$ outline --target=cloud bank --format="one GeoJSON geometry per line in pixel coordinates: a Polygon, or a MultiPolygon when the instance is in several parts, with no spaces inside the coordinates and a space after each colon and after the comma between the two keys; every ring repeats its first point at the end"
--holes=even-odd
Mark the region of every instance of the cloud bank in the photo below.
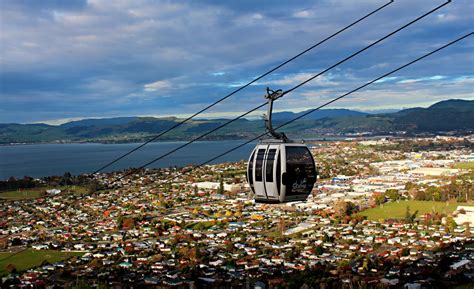
{"type": "MultiPolygon", "coordinates": [[[[104,0],[38,1],[3,0],[0,4],[0,101],[0,122],[32,122],[81,117],[102,117],[144,115],[183,115],[195,112],[263,72],[324,38],[385,2],[372,0],[354,1],[330,0],[308,1],[206,1],[186,2],[135,0],[113,1],[104,0]]],[[[343,93],[472,30],[474,3],[468,0],[460,0],[451,3],[441,10],[381,43],[365,53],[336,68],[276,103],[278,109],[299,110],[316,106],[329,98],[343,93]]],[[[360,109],[399,108],[422,104],[426,105],[443,99],[456,98],[474,99],[473,87],[474,63],[473,49],[474,41],[472,37],[378,83],[334,106],[360,109]]],[[[262,103],[266,85],[276,89],[284,89],[322,70],[443,2],[398,0],[376,15],[271,75],[212,109],[209,114],[223,115],[227,112],[243,111],[262,103]]]]}

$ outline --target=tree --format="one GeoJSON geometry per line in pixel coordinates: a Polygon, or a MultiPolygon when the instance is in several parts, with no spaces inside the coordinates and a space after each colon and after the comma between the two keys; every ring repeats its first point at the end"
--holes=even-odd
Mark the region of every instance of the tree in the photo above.
{"type": "Polygon", "coordinates": [[[405,185],[405,190],[409,191],[416,188],[416,185],[412,182],[407,182],[405,185]]]}
{"type": "Polygon", "coordinates": [[[335,204],[334,208],[335,212],[335,216],[343,218],[342,217],[350,216],[353,212],[355,208],[355,207],[352,203],[344,201],[345,200],[340,200],[335,204]]]}
{"type": "Polygon", "coordinates": [[[450,216],[446,217],[446,224],[450,232],[453,232],[457,226],[456,222],[455,222],[453,217],[452,216],[451,214],[450,216]]]}
{"type": "Polygon", "coordinates": [[[419,190],[415,191],[414,196],[415,200],[420,200],[422,201],[427,200],[427,195],[425,191],[421,189],[417,189],[419,190]]]}
{"type": "Polygon", "coordinates": [[[224,192],[224,183],[222,173],[220,176],[219,184],[219,188],[218,192],[219,194],[223,194],[224,192]]]}
{"type": "Polygon", "coordinates": [[[318,255],[322,255],[324,252],[323,248],[321,246],[317,246],[315,249],[315,254],[318,255]]]}
{"type": "Polygon", "coordinates": [[[284,233],[286,226],[285,220],[284,218],[280,218],[279,221],[278,225],[279,233],[280,238],[283,238],[284,237],[284,233]]]}
{"type": "Polygon", "coordinates": [[[99,187],[97,183],[95,182],[90,183],[87,187],[88,189],[88,191],[89,193],[93,193],[97,191],[99,187]]]}
{"type": "Polygon", "coordinates": [[[14,246],[18,246],[22,245],[22,243],[21,239],[17,238],[13,238],[12,242],[11,240],[11,245],[14,246]]]}
{"type": "Polygon", "coordinates": [[[17,271],[16,267],[15,265],[10,263],[11,264],[9,264],[4,268],[10,273],[16,273],[17,271]]]}
{"type": "Polygon", "coordinates": [[[441,201],[441,191],[438,187],[430,186],[426,189],[425,196],[425,200],[440,201],[441,201]]]}
{"type": "Polygon", "coordinates": [[[397,189],[387,189],[385,193],[385,197],[389,198],[392,201],[396,201],[400,199],[402,197],[397,189]]]}
{"type": "Polygon", "coordinates": [[[382,194],[378,192],[374,192],[372,197],[374,202],[377,206],[381,204],[385,201],[385,196],[382,194]]]}
{"type": "Polygon", "coordinates": [[[413,223],[416,218],[417,214],[418,214],[418,210],[417,210],[412,214],[411,214],[409,206],[407,206],[405,216],[405,221],[408,223],[413,223]]]}

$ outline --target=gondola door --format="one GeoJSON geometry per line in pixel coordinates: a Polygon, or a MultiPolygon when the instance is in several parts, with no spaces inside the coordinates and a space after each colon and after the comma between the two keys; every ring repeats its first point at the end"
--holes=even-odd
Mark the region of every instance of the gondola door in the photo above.
{"type": "Polygon", "coordinates": [[[265,160],[265,156],[267,149],[268,145],[257,145],[254,158],[253,165],[253,185],[255,194],[257,199],[267,200],[267,196],[265,191],[264,178],[264,169],[263,171],[265,160]]]}
{"type": "Polygon", "coordinates": [[[297,201],[306,200],[312,190],[317,178],[317,174],[314,160],[308,148],[304,145],[287,144],[283,150],[282,148],[282,159],[285,160],[282,164],[282,194],[284,194],[284,201],[297,201]]]}
{"type": "Polygon", "coordinates": [[[277,168],[280,164],[277,159],[279,152],[280,145],[273,145],[269,144],[265,154],[264,171],[263,177],[264,179],[264,187],[266,195],[268,201],[279,201],[280,194],[279,192],[280,182],[280,178],[278,175],[281,171],[279,167],[277,168]]]}

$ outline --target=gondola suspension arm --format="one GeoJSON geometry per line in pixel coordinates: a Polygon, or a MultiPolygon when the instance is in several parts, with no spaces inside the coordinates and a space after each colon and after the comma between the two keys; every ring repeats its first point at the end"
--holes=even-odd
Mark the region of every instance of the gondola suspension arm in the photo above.
{"type": "Polygon", "coordinates": [[[264,114],[265,124],[265,125],[267,132],[271,134],[271,136],[275,138],[284,142],[284,143],[289,141],[288,140],[287,136],[283,133],[279,133],[277,132],[273,129],[272,120],[273,101],[277,99],[282,96],[283,93],[281,89],[274,91],[267,87],[267,93],[265,97],[268,101],[268,109],[266,114],[264,114]]]}

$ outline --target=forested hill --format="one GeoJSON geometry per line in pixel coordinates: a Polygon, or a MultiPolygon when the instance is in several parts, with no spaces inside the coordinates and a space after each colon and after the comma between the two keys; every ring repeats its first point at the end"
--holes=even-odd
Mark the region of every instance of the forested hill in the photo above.
{"type": "MultiPolygon", "coordinates": [[[[427,108],[410,108],[393,113],[377,114],[370,114],[344,109],[323,109],[287,126],[283,129],[289,136],[303,138],[316,137],[326,135],[349,135],[355,133],[390,134],[405,131],[409,134],[448,132],[467,133],[474,131],[474,100],[448,100],[434,104],[427,108]]],[[[87,119],[70,122],[57,126],[42,124],[0,124],[0,143],[6,144],[13,143],[75,142],[125,142],[142,141],[176,124],[180,119],[173,117],[162,118],[144,117],[122,117],[103,119],[87,119]]],[[[255,120],[241,119],[209,136],[207,139],[234,139],[249,138],[264,132],[264,123],[261,119],[255,120]]],[[[161,138],[163,140],[186,140],[197,136],[226,122],[228,119],[199,119],[193,120],[161,138]]],[[[273,115],[275,126],[304,113],[280,112],[273,115]]]]}

